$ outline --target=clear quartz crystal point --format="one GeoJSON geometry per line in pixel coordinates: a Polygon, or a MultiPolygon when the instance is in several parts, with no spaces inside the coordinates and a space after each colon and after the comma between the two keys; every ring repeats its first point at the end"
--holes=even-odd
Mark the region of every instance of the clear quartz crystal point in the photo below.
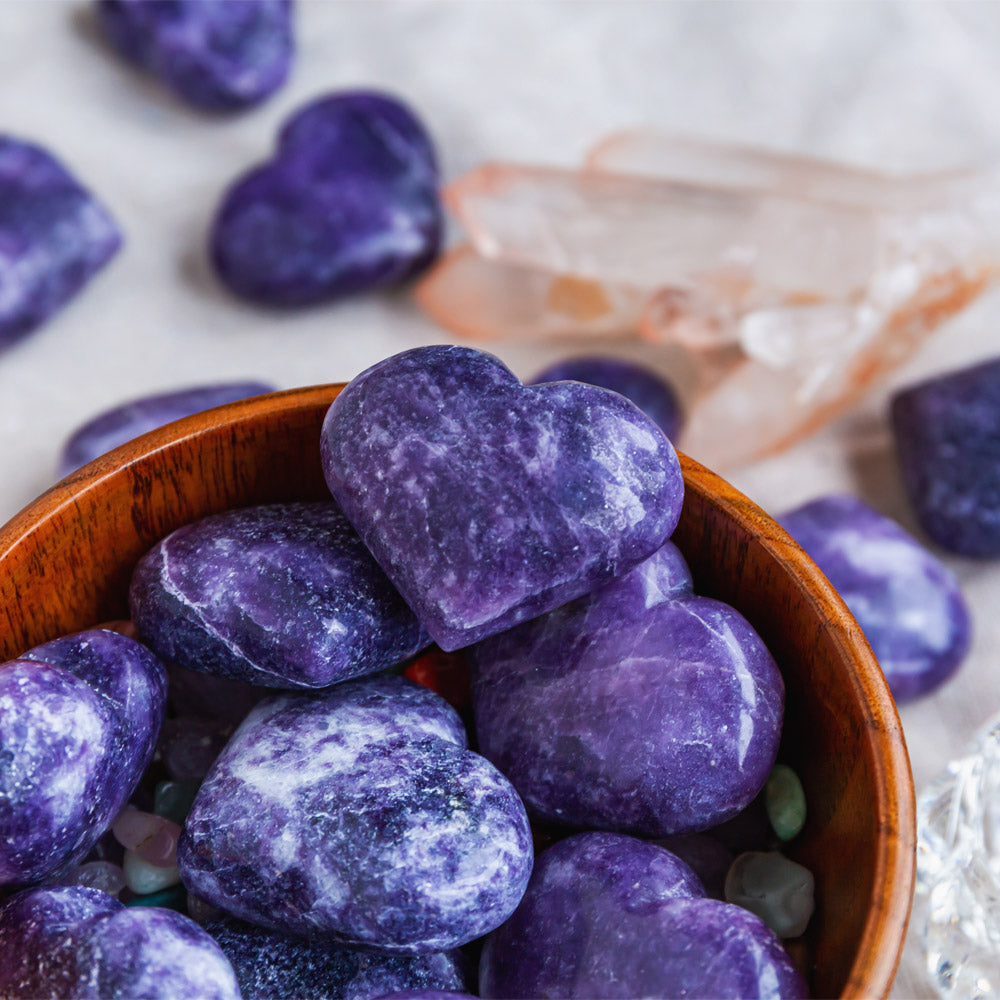
{"type": "Polygon", "coordinates": [[[983,731],[967,756],[950,764],[946,770],[921,796],[918,803],[917,891],[913,918],[916,932],[922,936],[929,975],[938,995],[946,1000],[1000,996],[1000,716],[983,731]]]}
{"type": "Polygon", "coordinates": [[[474,170],[448,185],[446,200],[467,231],[478,258],[546,280],[572,278],[589,289],[630,288],[648,296],[639,334],[655,344],[682,346],[695,364],[695,384],[681,387],[691,416],[681,446],[701,461],[721,468],[781,450],[843,411],[876,381],[908,358],[927,336],[996,281],[1000,271],[1000,174],[955,173],[902,178],[775,154],[688,140],[655,139],[640,134],[605,141],[580,171],[493,163],[474,170]]]}

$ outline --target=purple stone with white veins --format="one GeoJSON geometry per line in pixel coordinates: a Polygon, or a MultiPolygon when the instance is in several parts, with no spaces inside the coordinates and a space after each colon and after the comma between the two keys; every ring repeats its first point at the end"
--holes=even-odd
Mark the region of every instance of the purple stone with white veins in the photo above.
{"type": "Polygon", "coordinates": [[[895,522],[854,497],[837,495],[818,498],[782,516],[779,521],[818,565],[850,609],[872,647],[896,701],[905,702],[935,689],[955,672],[969,649],[971,628],[970,614],[956,577],[937,558],[895,522]]]}
{"type": "Polygon", "coordinates": [[[360,291],[397,284],[427,268],[437,254],[443,232],[435,153],[428,133],[412,111],[390,95],[364,91],[344,91],[317,99],[296,112],[282,127],[274,157],[237,180],[226,193],[211,230],[211,256],[221,280],[239,296],[272,306],[295,307],[331,300],[360,291]]]}
{"type": "Polygon", "coordinates": [[[127,908],[100,890],[72,886],[30,889],[16,895],[0,906],[0,994],[8,1000],[38,1000],[43,997],[81,1000],[175,1000],[180,997],[197,997],[201,1000],[240,1000],[240,992],[231,966],[211,937],[189,919],[171,910],[156,908],[127,908]]]}
{"type": "Polygon", "coordinates": [[[569,381],[526,388],[496,357],[470,348],[440,346],[408,350],[376,365],[356,377],[333,402],[322,427],[321,452],[327,484],[370,550],[436,642],[446,651],[460,648],[559,606],[625,572],[663,545],[679,520],[684,484],[673,447],[657,426],[627,399],[602,389],[569,381]]]}
{"type": "Polygon", "coordinates": [[[704,898],[698,881],[685,864],[661,847],[621,835],[590,833],[569,837],[540,854],[524,898],[512,917],[486,940],[480,963],[480,994],[487,998],[731,998],[771,1000],[806,997],[805,985],[775,935],[755,916],[732,905],[704,898]]]}
{"type": "Polygon", "coordinates": [[[671,590],[677,556],[666,548],[632,571],[589,595],[478,644],[472,652],[473,706],[480,750],[513,782],[532,816],[566,825],[660,837],[703,830],[732,817],[751,801],[766,781],[776,756],[782,726],[784,685],[776,664],[756,632],[735,609],[719,601],[690,595],[688,581],[671,590]]]}
{"type": "Polygon", "coordinates": [[[142,557],[134,572],[129,598],[132,617],[144,642],[165,660],[190,669],[266,687],[285,688],[318,688],[386,669],[414,655],[430,643],[424,631],[334,502],[270,504],[210,516],[176,530],[142,557]]]}
{"type": "Polygon", "coordinates": [[[274,391],[274,386],[265,383],[249,381],[207,385],[138,398],[100,413],[77,429],[65,444],[60,462],[60,476],[64,476],[101,455],[124,443],[173,421],[230,402],[274,391]]]}
{"type": "Polygon", "coordinates": [[[17,341],[43,324],[49,317],[66,305],[120,248],[122,240],[118,227],[106,209],[54,158],[42,147],[0,134],[0,349],[17,341]]]}
{"type": "Polygon", "coordinates": [[[233,111],[259,103],[280,87],[288,75],[293,55],[293,45],[290,0],[97,0],[97,14],[102,31],[110,43],[129,60],[159,78],[188,104],[210,111],[233,111]]]}
{"type": "Polygon", "coordinates": [[[966,556],[1000,558],[1000,357],[919,384],[897,393],[891,402],[891,417],[902,476],[911,502],[924,530],[936,543],[949,550],[966,556]]]}
{"type": "Polygon", "coordinates": [[[387,676],[348,682],[318,694],[275,696],[260,703],[239,728],[205,780],[187,818],[177,854],[183,881],[191,892],[227,912],[263,927],[401,954],[420,954],[453,948],[477,938],[502,923],[518,904],[532,867],[532,844],[524,807],[506,779],[482,757],[467,750],[465,732],[457,713],[439,696],[402,678],[387,676]]]}
{"type": "Polygon", "coordinates": [[[30,650],[22,658],[0,666],[0,784],[0,885],[28,884],[61,873],[82,859],[93,847],[127,801],[150,760],[163,717],[166,694],[166,676],[162,664],[141,645],[117,633],[98,629],[65,637],[30,650]]]}
{"type": "Polygon", "coordinates": [[[465,958],[459,950],[418,955],[389,955],[349,948],[320,940],[311,941],[255,926],[230,918],[221,918],[206,924],[205,928],[215,939],[232,964],[245,1000],[367,1000],[395,990],[462,990],[465,985],[465,958]]]}
{"type": "Polygon", "coordinates": [[[571,380],[602,387],[619,393],[629,399],[654,420],[668,438],[675,440],[681,428],[682,416],[679,403],[672,387],[648,366],[608,356],[582,356],[563,360],[547,367],[532,380],[533,384],[571,380]]]}

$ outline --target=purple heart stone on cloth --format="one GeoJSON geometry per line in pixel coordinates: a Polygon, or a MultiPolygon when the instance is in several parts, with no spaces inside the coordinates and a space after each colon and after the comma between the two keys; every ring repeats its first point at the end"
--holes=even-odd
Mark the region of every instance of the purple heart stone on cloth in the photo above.
{"type": "Polygon", "coordinates": [[[852,496],[826,496],[810,502],[780,517],[780,523],[813,559],[839,593],[861,627],[878,660],[895,699],[902,703],[935,689],[956,671],[969,648],[972,621],[957,579],[942,562],[892,520],[852,496]]]}
{"type": "Polygon", "coordinates": [[[677,525],[683,498],[683,481],[675,451],[660,429],[632,403],[617,394],[575,382],[526,387],[494,356],[464,347],[438,346],[405,351],[358,375],[332,404],[322,428],[321,452],[327,484],[367,546],[436,642],[445,650],[455,650],[552,609],[625,572],[659,548],[677,525]]]}
{"type": "Polygon", "coordinates": [[[373,288],[397,284],[426,269],[438,252],[443,227],[433,143],[412,110],[390,96],[364,91],[331,94],[307,105],[288,120],[281,131],[275,157],[237,180],[228,190],[215,219],[211,235],[211,256],[221,280],[238,296],[269,305],[287,307],[309,305],[373,288]]]}
{"type": "Polygon", "coordinates": [[[236,110],[260,102],[280,87],[288,75],[293,53],[290,0],[99,0],[97,9],[100,26],[110,43],[130,61],[161,79],[173,91],[190,105],[212,111],[236,110]]]}
{"type": "Polygon", "coordinates": [[[120,248],[122,239],[115,222],[105,208],[41,147],[0,135],[0,349],[28,335],[71,300],[120,248]]]}
{"type": "Polygon", "coordinates": [[[691,595],[669,544],[638,567],[587,596],[477,644],[472,653],[474,714],[480,749],[514,784],[531,815],[555,823],[658,837],[704,830],[735,815],[753,799],[768,777],[777,752],[783,717],[784,685],[774,660],[746,619],[721,601],[691,595]]]}

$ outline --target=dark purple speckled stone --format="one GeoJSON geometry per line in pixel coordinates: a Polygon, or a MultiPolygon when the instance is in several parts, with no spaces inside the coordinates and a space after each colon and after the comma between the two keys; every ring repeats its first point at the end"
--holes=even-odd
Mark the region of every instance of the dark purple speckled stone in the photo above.
{"type": "Polygon", "coordinates": [[[129,596],[132,617],[144,641],[164,659],[187,668],[271,688],[318,688],[387,668],[410,657],[430,643],[417,621],[370,555],[335,503],[320,502],[269,505],[225,512],[182,527],[161,541],[140,560],[134,573],[129,596]]]}
{"type": "Polygon", "coordinates": [[[620,395],[571,381],[527,388],[494,356],[468,348],[440,346],[410,350],[379,363],[354,379],[333,403],[324,422],[321,440],[323,467],[329,487],[366,544],[437,643],[445,650],[455,650],[557,607],[632,568],[664,543],[678,522],[684,485],[673,446],[654,423],[620,395]]]}
{"type": "Polygon", "coordinates": [[[375,1000],[477,1000],[469,994],[453,991],[431,990],[403,990],[385,995],[375,1000]]]}
{"type": "Polygon", "coordinates": [[[902,474],[912,504],[924,530],[940,546],[966,556],[1000,558],[1000,357],[917,385],[898,393],[891,402],[891,417],[902,474]]]}
{"type": "Polygon", "coordinates": [[[122,239],[117,226],[107,210],[43,148],[0,134],[0,344],[0,349],[28,335],[69,302],[120,248],[122,239]]]}
{"type": "Polygon", "coordinates": [[[533,379],[534,384],[571,380],[602,387],[619,393],[632,401],[650,417],[673,442],[681,429],[682,417],[679,402],[671,386],[655,372],[646,366],[614,357],[597,355],[571,358],[550,365],[533,379]]]}
{"type": "Polygon", "coordinates": [[[264,927],[402,954],[419,954],[457,947],[488,932],[509,916],[520,899],[532,867],[531,839],[524,808],[510,784],[483,758],[465,749],[465,732],[457,713],[439,695],[401,678],[390,676],[349,682],[319,694],[272,697],[260,703],[238,729],[208,775],[187,818],[178,853],[182,879],[190,891],[224,911],[264,927]]]}
{"type": "Polygon", "coordinates": [[[126,442],[175,420],[233,401],[256,395],[274,391],[274,386],[258,382],[233,382],[196,387],[143,397],[120,405],[99,414],[78,428],[65,444],[60,462],[60,476],[64,476],[101,455],[126,442]]]}
{"type": "Polygon", "coordinates": [[[211,937],[189,919],[171,910],[155,908],[127,908],[102,891],[76,886],[28,889],[0,906],[0,994],[7,1000],[38,1000],[42,998],[71,998],[79,1000],[172,1000],[182,997],[203,1000],[241,1000],[233,969],[211,937]]]}
{"type": "Polygon", "coordinates": [[[806,997],[805,986],[775,935],[758,918],[737,907],[704,898],[696,878],[687,866],[660,846],[614,834],[587,833],[567,838],[541,854],[522,902],[510,920],[488,937],[480,961],[480,994],[487,998],[704,998],[776,999],[806,997]]]}
{"type": "Polygon", "coordinates": [[[212,111],[237,110],[260,102],[281,86],[289,72],[293,50],[290,0],[98,0],[97,9],[101,30],[113,46],[130,61],[157,77],[181,98],[193,106],[212,111]]]}
{"type": "Polygon", "coordinates": [[[391,96],[368,91],[349,91],[325,96],[303,107],[283,125],[274,158],[236,181],[227,192],[215,220],[211,237],[211,255],[221,280],[239,296],[268,305],[291,307],[321,302],[368,289],[397,284],[424,270],[438,253],[442,224],[435,153],[427,132],[411,110],[391,96]]]}
{"type": "Polygon", "coordinates": [[[0,885],[28,884],[59,873],[88,854],[128,799],[150,761],[164,713],[167,680],[162,664],[144,647],[117,632],[90,630],[37,647],[0,668],[0,770],[0,885]]]}
{"type": "Polygon", "coordinates": [[[872,647],[897,702],[904,702],[936,689],[955,672],[969,649],[971,626],[970,615],[957,579],[939,560],[896,523],[852,496],[826,496],[805,504],[779,518],[782,525],[809,554],[844,599],[872,647]]]}
{"type": "Polygon", "coordinates": [[[784,689],[779,670],[759,637],[740,614],[722,602],[696,596],[660,583],[662,573],[669,584],[676,570],[675,555],[668,549],[602,589],[535,620],[479,643],[473,651],[473,704],[480,749],[512,781],[532,815],[551,822],[658,837],[703,830],[736,814],[753,799],[765,782],[775,759],[782,725],[784,689]]]}
{"type": "Polygon", "coordinates": [[[418,955],[389,955],[353,949],[321,941],[310,941],[254,926],[231,918],[223,918],[208,923],[205,928],[215,939],[232,964],[245,1000],[370,1000],[385,993],[400,990],[462,990],[465,985],[465,958],[459,950],[418,955]]]}

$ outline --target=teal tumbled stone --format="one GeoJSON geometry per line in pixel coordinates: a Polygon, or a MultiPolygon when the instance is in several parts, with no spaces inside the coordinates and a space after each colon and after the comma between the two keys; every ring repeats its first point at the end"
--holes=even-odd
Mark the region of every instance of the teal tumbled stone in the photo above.
{"type": "Polygon", "coordinates": [[[157,892],[135,896],[124,904],[129,907],[161,907],[183,913],[187,913],[187,890],[179,884],[157,892]]]}
{"type": "Polygon", "coordinates": [[[164,781],[157,784],[154,794],[154,814],[166,818],[182,826],[201,784],[201,780],[187,780],[185,781],[164,781]]]}
{"type": "Polygon", "coordinates": [[[765,786],[765,805],[769,821],[776,835],[783,841],[791,840],[802,830],[806,819],[806,801],[802,783],[793,769],[783,764],[775,764],[765,786]]]}

